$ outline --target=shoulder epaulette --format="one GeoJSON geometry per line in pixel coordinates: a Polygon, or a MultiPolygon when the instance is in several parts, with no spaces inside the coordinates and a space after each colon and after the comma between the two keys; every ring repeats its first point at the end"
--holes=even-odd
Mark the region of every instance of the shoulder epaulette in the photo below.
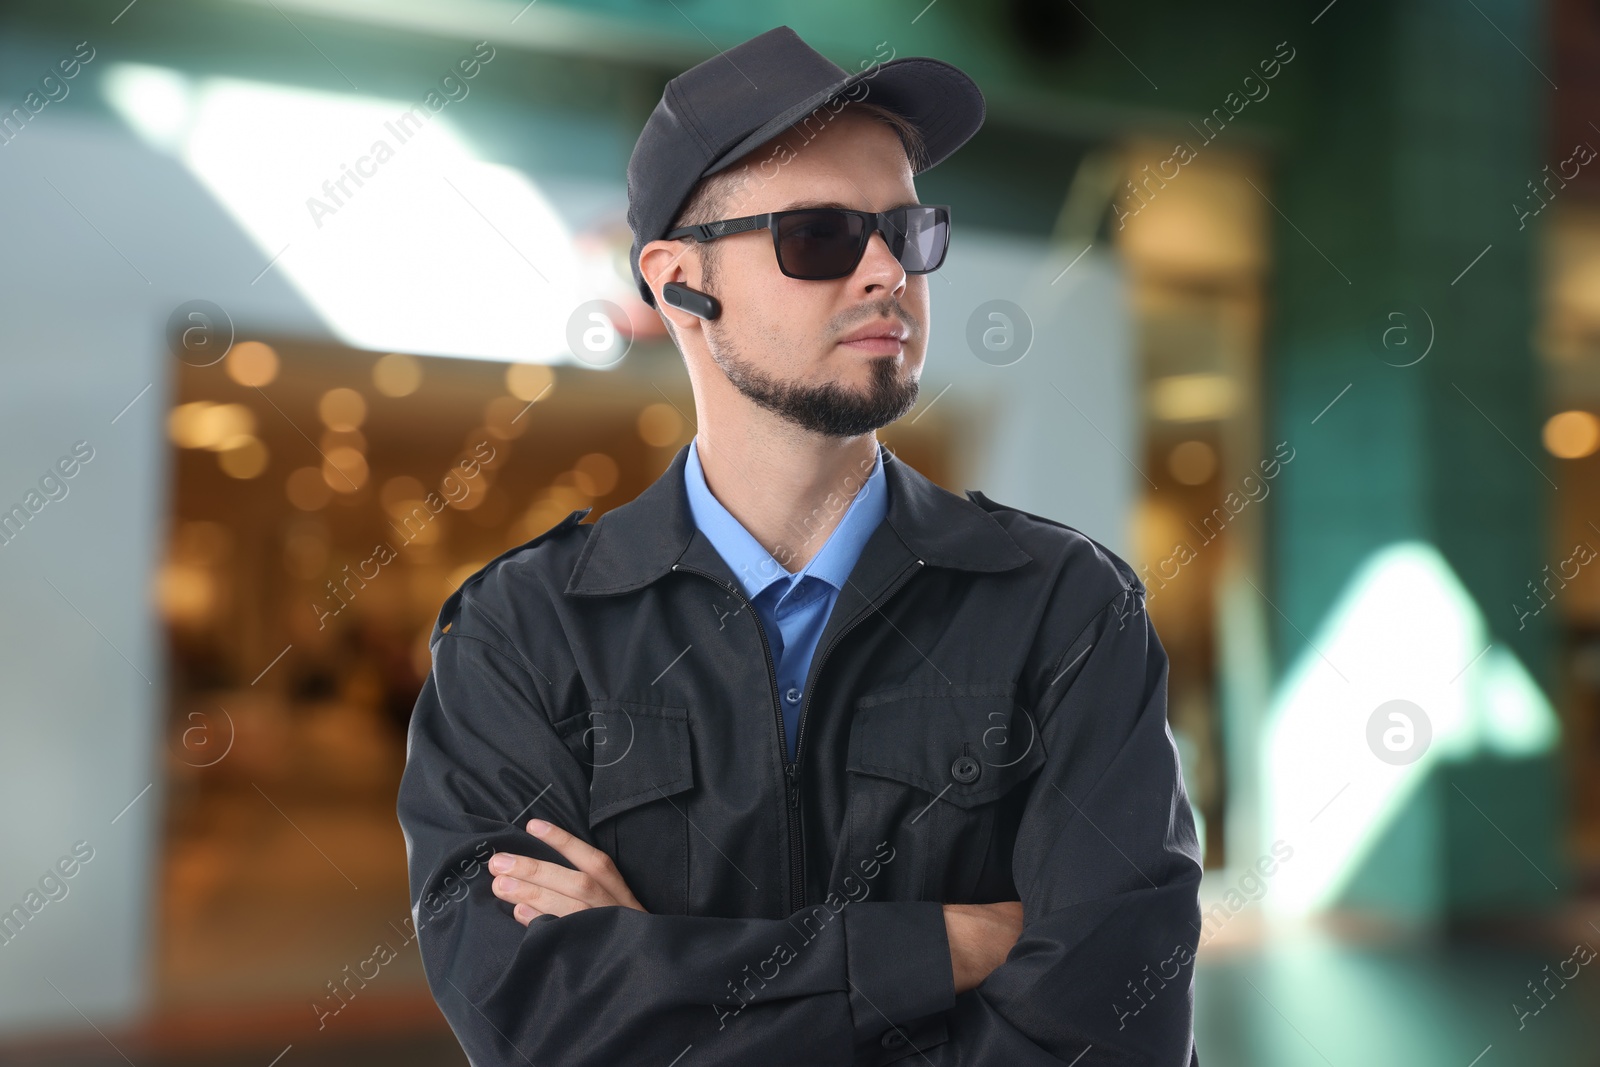
{"type": "Polygon", "coordinates": [[[579,523],[589,514],[592,508],[582,508],[574,511],[556,525],[527,541],[508,549],[492,559],[466,579],[443,603],[429,639],[430,649],[442,634],[448,632],[455,618],[465,591],[501,560],[534,546],[579,523]]]}

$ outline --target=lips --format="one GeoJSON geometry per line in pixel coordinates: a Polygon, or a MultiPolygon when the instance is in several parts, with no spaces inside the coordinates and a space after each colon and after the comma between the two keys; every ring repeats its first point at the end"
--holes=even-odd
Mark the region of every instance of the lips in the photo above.
{"type": "Polygon", "coordinates": [[[844,346],[868,353],[880,355],[892,355],[898,353],[908,332],[903,326],[891,323],[875,323],[860,328],[843,338],[839,343],[844,346]]]}
{"type": "Polygon", "coordinates": [[[876,323],[862,327],[841,339],[840,343],[844,344],[869,340],[891,340],[897,342],[903,341],[907,335],[907,331],[904,327],[890,323],[876,323]]]}

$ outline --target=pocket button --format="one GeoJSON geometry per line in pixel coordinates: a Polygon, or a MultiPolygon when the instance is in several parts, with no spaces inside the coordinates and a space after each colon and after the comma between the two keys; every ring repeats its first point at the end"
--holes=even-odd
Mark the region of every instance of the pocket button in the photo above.
{"type": "Polygon", "coordinates": [[[957,758],[951,765],[951,775],[958,782],[964,784],[970,783],[978,778],[982,769],[977,759],[966,754],[957,758]]]}
{"type": "Polygon", "coordinates": [[[892,1029],[883,1033],[880,1040],[881,1046],[886,1049],[895,1049],[904,1046],[908,1040],[899,1029],[892,1029]]]}

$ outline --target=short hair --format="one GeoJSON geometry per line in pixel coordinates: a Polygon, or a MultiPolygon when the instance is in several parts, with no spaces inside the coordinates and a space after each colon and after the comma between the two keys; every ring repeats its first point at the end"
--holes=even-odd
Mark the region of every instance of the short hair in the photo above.
{"type": "MultiPolygon", "coordinates": [[[[670,224],[668,230],[715,221],[725,217],[736,192],[747,182],[741,168],[729,168],[700,179],[691,190],[680,211],[670,224]]],[[[900,139],[914,174],[925,167],[926,161],[926,146],[920,130],[901,114],[882,105],[864,100],[847,99],[836,115],[852,108],[894,129],[900,139]]],[[[700,243],[700,253],[705,283],[714,281],[717,273],[718,245],[715,241],[700,243]]],[[[791,125],[788,130],[798,130],[827,107],[826,102],[804,118],[791,125]]],[[[678,337],[671,322],[657,307],[675,344],[678,337]]],[[[677,240],[689,241],[693,238],[684,237],[677,240]]]]}

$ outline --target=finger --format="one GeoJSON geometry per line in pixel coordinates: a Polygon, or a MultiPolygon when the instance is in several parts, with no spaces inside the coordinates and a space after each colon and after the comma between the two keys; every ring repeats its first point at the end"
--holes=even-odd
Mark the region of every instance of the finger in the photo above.
{"type": "Polygon", "coordinates": [[[525,825],[528,832],[553,848],[571,862],[578,870],[592,873],[602,861],[609,862],[609,857],[601,850],[583,841],[561,827],[538,819],[532,819],[525,825]]]}
{"type": "Polygon", "coordinates": [[[550,889],[503,876],[495,880],[493,892],[495,896],[514,904],[513,915],[525,925],[532,919],[544,914],[560,916],[588,909],[590,905],[550,889]]]}
{"type": "Polygon", "coordinates": [[[502,877],[544,887],[592,906],[601,906],[618,903],[609,891],[593,876],[553,862],[515,854],[500,853],[491,858],[490,870],[502,877]]]}
{"type": "Polygon", "coordinates": [[[621,876],[610,857],[603,851],[583,841],[562,828],[534,818],[527,825],[528,831],[555,849],[578,869],[596,880],[612,895],[616,902],[639,910],[643,909],[621,876]]]}
{"type": "Polygon", "coordinates": [[[490,890],[495,896],[511,905],[513,914],[526,925],[526,918],[537,918],[541,915],[568,915],[595,906],[554,889],[505,875],[490,880],[490,890]]]}

